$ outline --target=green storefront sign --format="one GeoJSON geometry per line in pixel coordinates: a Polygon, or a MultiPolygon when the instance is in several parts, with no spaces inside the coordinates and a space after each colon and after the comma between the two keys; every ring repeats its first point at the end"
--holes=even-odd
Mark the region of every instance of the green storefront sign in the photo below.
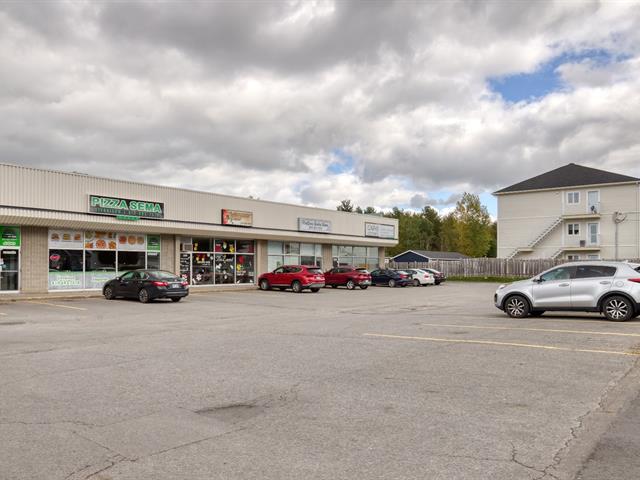
{"type": "Polygon", "coordinates": [[[89,212],[105,215],[143,218],[154,219],[164,219],[164,203],[120,198],[94,195],[89,195],[89,212]]]}
{"type": "Polygon", "coordinates": [[[147,251],[155,251],[160,252],[161,250],[161,239],[159,235],[147,235],[147,251]]]}
{"type": "Polygon", "coordinates": [[[0,226],[0,247],[20,247],[20,228],[15,226],[0,226]]]}

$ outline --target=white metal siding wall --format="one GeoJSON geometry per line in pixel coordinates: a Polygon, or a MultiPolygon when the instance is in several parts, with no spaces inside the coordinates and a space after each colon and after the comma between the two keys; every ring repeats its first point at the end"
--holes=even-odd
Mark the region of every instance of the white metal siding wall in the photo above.
{"type": "MultiPolygon", "coordinates": [[[[333,233],[358,237],[363,244],[394,245],[395,241],[364,238],[365,222],[381,223],[394,225],[398,233],[397,220],[387,218],[248,199],[187,190],[93,177],[89,176],[6,165],[0,165],[0,205],[86,213],[88,209],[88,195],[93,194],[161,202],[165,203],[165,219],[192,222],[221,223],[221,209],[245,210],[253,212],[254,227],[298,232],[298,217],[318,218],[332,221],[333,233]]],[[[39,212],[39,216],[66,220],[73,221],[75,214],[62,214],[58,212],[39,212]]],[[[332,243],[354,244],[355,238],[339,238],[331,239],[332,243]]],[[[143,221],[131,226],[135,230],[143,221]]],[[[237,228],[242,233],[247,229],[237,228]]],[[[155,220],[154,225],[163,223],[155,220]]],[[[234,231],[223,227],[227,231],[234,231]]]]}

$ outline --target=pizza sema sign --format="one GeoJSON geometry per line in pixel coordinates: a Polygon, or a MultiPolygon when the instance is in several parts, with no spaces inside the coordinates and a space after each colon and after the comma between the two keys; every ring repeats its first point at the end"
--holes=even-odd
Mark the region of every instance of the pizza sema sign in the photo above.
{"type": "Polygon", "coordinates": [[[164,203],[111,197],[106,197],[94,195],[89,195],[89,211],[93,213],[116,216],[127,216],[143,218],[160,219],[164,219],[164,203]]]}

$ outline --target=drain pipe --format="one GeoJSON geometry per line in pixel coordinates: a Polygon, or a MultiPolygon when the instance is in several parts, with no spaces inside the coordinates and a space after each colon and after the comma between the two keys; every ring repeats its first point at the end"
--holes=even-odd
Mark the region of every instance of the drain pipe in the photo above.
{"type": "Polygon", "coordinates": [[[617,211],[613,213],[613,221],[615,225],[615,260],[619,262],[619,224],[625,221],[628,215],[621,212],[617,211]]]}

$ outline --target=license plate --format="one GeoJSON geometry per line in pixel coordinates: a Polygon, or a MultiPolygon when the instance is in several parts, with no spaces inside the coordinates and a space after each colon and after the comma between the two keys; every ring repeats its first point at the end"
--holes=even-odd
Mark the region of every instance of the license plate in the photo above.
{"type": "Polygon", "coordinates": [[[171,288],[180,288],[181,286],[181,284],[177,283],[175,283],[171,285],[171,288]]]}

